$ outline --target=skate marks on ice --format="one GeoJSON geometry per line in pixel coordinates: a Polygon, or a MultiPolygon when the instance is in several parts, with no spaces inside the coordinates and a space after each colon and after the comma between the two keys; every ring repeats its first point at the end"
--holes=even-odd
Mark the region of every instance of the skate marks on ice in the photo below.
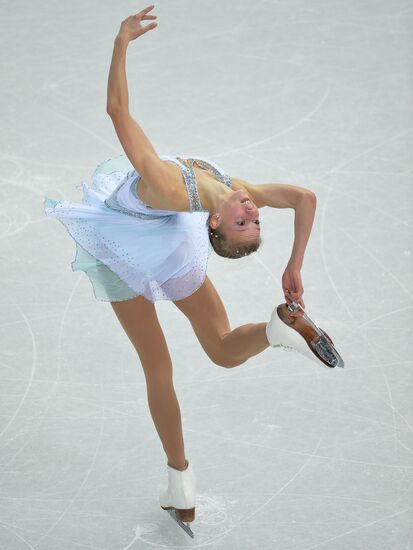
{"type": "Polygon", "coordinates": [[[134,537],[121,550],[138,550],[143,547],[142,543],[157,548],[164,546],[168,548],[182,548],[183,541],[187,540],[192,549],[217,541],[220,537],[225,535],[235,527],[236,523],[233,518],[231,510],[238,500],[230,497],[226,498],[221,495],[212,495],[198,494],[194,521],[188,524],[195,538],[184,532],[172,518],[165,514],[166,510],[159,509],[160,517],[157,512],[153,511],[154,517],[159,518],[155,521],[141,522],[134,528],[134,537]]]}
{"type": "MultiPolygon", "coordinates": [[[[322,439],[321,436],[311,453],[289,478],[274,492],[267,496],[263,502],[260,495],[248,495],[250,506],[253,511],[248,514],[233,512],[240,499],[218,495],[210,496],[204,493],[197,495],[195,518],[194,522],[189,523],[195,539],[191,538],[169,519],[138,524],[135,529],[135,537],[121,550],[140,550],[142,542],[155,547],[181,548],[184,540],[193,547],[200,547],[217,541],[231,532],[238,526],[244,524],[263,510],[275,499],[305,470],[319,450],[322,439]]],[[[161,513],[165,511],[160,508],[161,513]]]]}
{"type": "Polygon", "coordinates": [[[145,524],[142,522],[137,525],[134,530],[134,537],[127,545],[122,548],[122,550],[138,550],[140,542],[144,542],[149,545],[158,546],[159,543],[156,540],[159,529],[158,524],[149,522],[145,524]]]}

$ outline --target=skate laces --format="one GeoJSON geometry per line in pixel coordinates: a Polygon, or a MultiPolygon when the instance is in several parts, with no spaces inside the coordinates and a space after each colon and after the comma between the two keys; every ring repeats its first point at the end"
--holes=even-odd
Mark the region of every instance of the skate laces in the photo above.
{"type": "Polygon", "coordinates": [[[289,346],[282,344],[277,344],[271,347],[275,347],[283,349],[283,350],[288,352],[295,351],[295,349],[290,346],[289,346]]]}

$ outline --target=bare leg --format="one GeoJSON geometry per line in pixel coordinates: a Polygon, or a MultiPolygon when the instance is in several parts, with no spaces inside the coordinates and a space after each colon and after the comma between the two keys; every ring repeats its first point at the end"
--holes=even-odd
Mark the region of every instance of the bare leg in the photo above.
{"type": "Polygon", "coordinates": [[[242,325],[223,335],[221,345],[224,356],[232,357],[238,364],[242,364],[251,357],[257,355],[269,346],[265,331],[266,322],[254,323],[242,325]]]}
{"type": "Polygon", "coordinates": [[[270,346],[265,333],[266,322],[244,324],[232,330],[231,329],[225,308],[219,295],[207,276],[202,286],[194,294],[184,299],[173,303],[184,313],[190,322],[204,350],[213,362],[220,366],[229,367],[238,366],[270,346]]]}
{"type": "MultiPolygon", "coordinates": [[[[173,385],[171,359],[165,338],[157,317],[155,305],[140,296],[129,300],[111,303],[113,310],[138,354],[143,368],[146,381],[148,402],[150,412],[170,465],[177,469],[184,469],[187,465],[185,454],[180,409],[173,385]]],[[[225,367],[233,367],[241,364],[251,357],[256,355],[269,346],[265,333],[266,322],[245,324],[231,330],[224,306],[217,292],[207,276],[204,284],[191,296],[174,303],[188,318],[203,348],[215,364],[225,367]]]]}
{"type": "Polygon", "coordinates": [[[118,302],[110,302],[117,317],[138,354],[143,368],[146,381],[148,403],[151,415],[170,465],[178,469],[185,469],[186,463],[180,409],[173,385],[172,368],[172,362],[164,335],[158,320],[154,304],[143,297],[139,296],[129,300],[118,302]]]}

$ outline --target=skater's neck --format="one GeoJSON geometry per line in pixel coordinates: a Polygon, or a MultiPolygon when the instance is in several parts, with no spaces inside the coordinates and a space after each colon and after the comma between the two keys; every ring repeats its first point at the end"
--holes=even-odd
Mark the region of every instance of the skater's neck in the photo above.
{"type": "Polygon", "coordinates": [[[197,181],[198,185],[197,185],[202,207],[207,210],[212,214],[220,212],[222,203],[234,192],[226,185],[212,177],[200,178],[197,181]]]}

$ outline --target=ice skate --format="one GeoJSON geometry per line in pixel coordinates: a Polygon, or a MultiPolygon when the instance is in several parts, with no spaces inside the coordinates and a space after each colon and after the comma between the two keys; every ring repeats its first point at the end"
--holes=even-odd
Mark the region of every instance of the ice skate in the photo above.
{"type": "Polygon", "coordinates": [[[168,477],[168,487],[160,493],[159,500],[162,509],[166,510],[184,531],[194,539],[194,535],[188,524],[194,520],[195,514],[195,503],[196,481],[192,465],[187,459],[187,468],[184,470],[179,470],[167,465],[168,477]]]}
{"type": "Polygon", "coordinates": [[[322,366],[331,368],[338,367],[344,368],[344,362],[335,347],[333,342],[326,332],[318,327],[299,304],[293,302],[289,305],[285,303],[279,305],[274,309],[269,322],[266,327],[266,333],[268,341],[272,347],[283,347],[291,350],[295,350],[322,366]],[[302,311],[295,317],[289,314],[300,309],[302,311]]]}

